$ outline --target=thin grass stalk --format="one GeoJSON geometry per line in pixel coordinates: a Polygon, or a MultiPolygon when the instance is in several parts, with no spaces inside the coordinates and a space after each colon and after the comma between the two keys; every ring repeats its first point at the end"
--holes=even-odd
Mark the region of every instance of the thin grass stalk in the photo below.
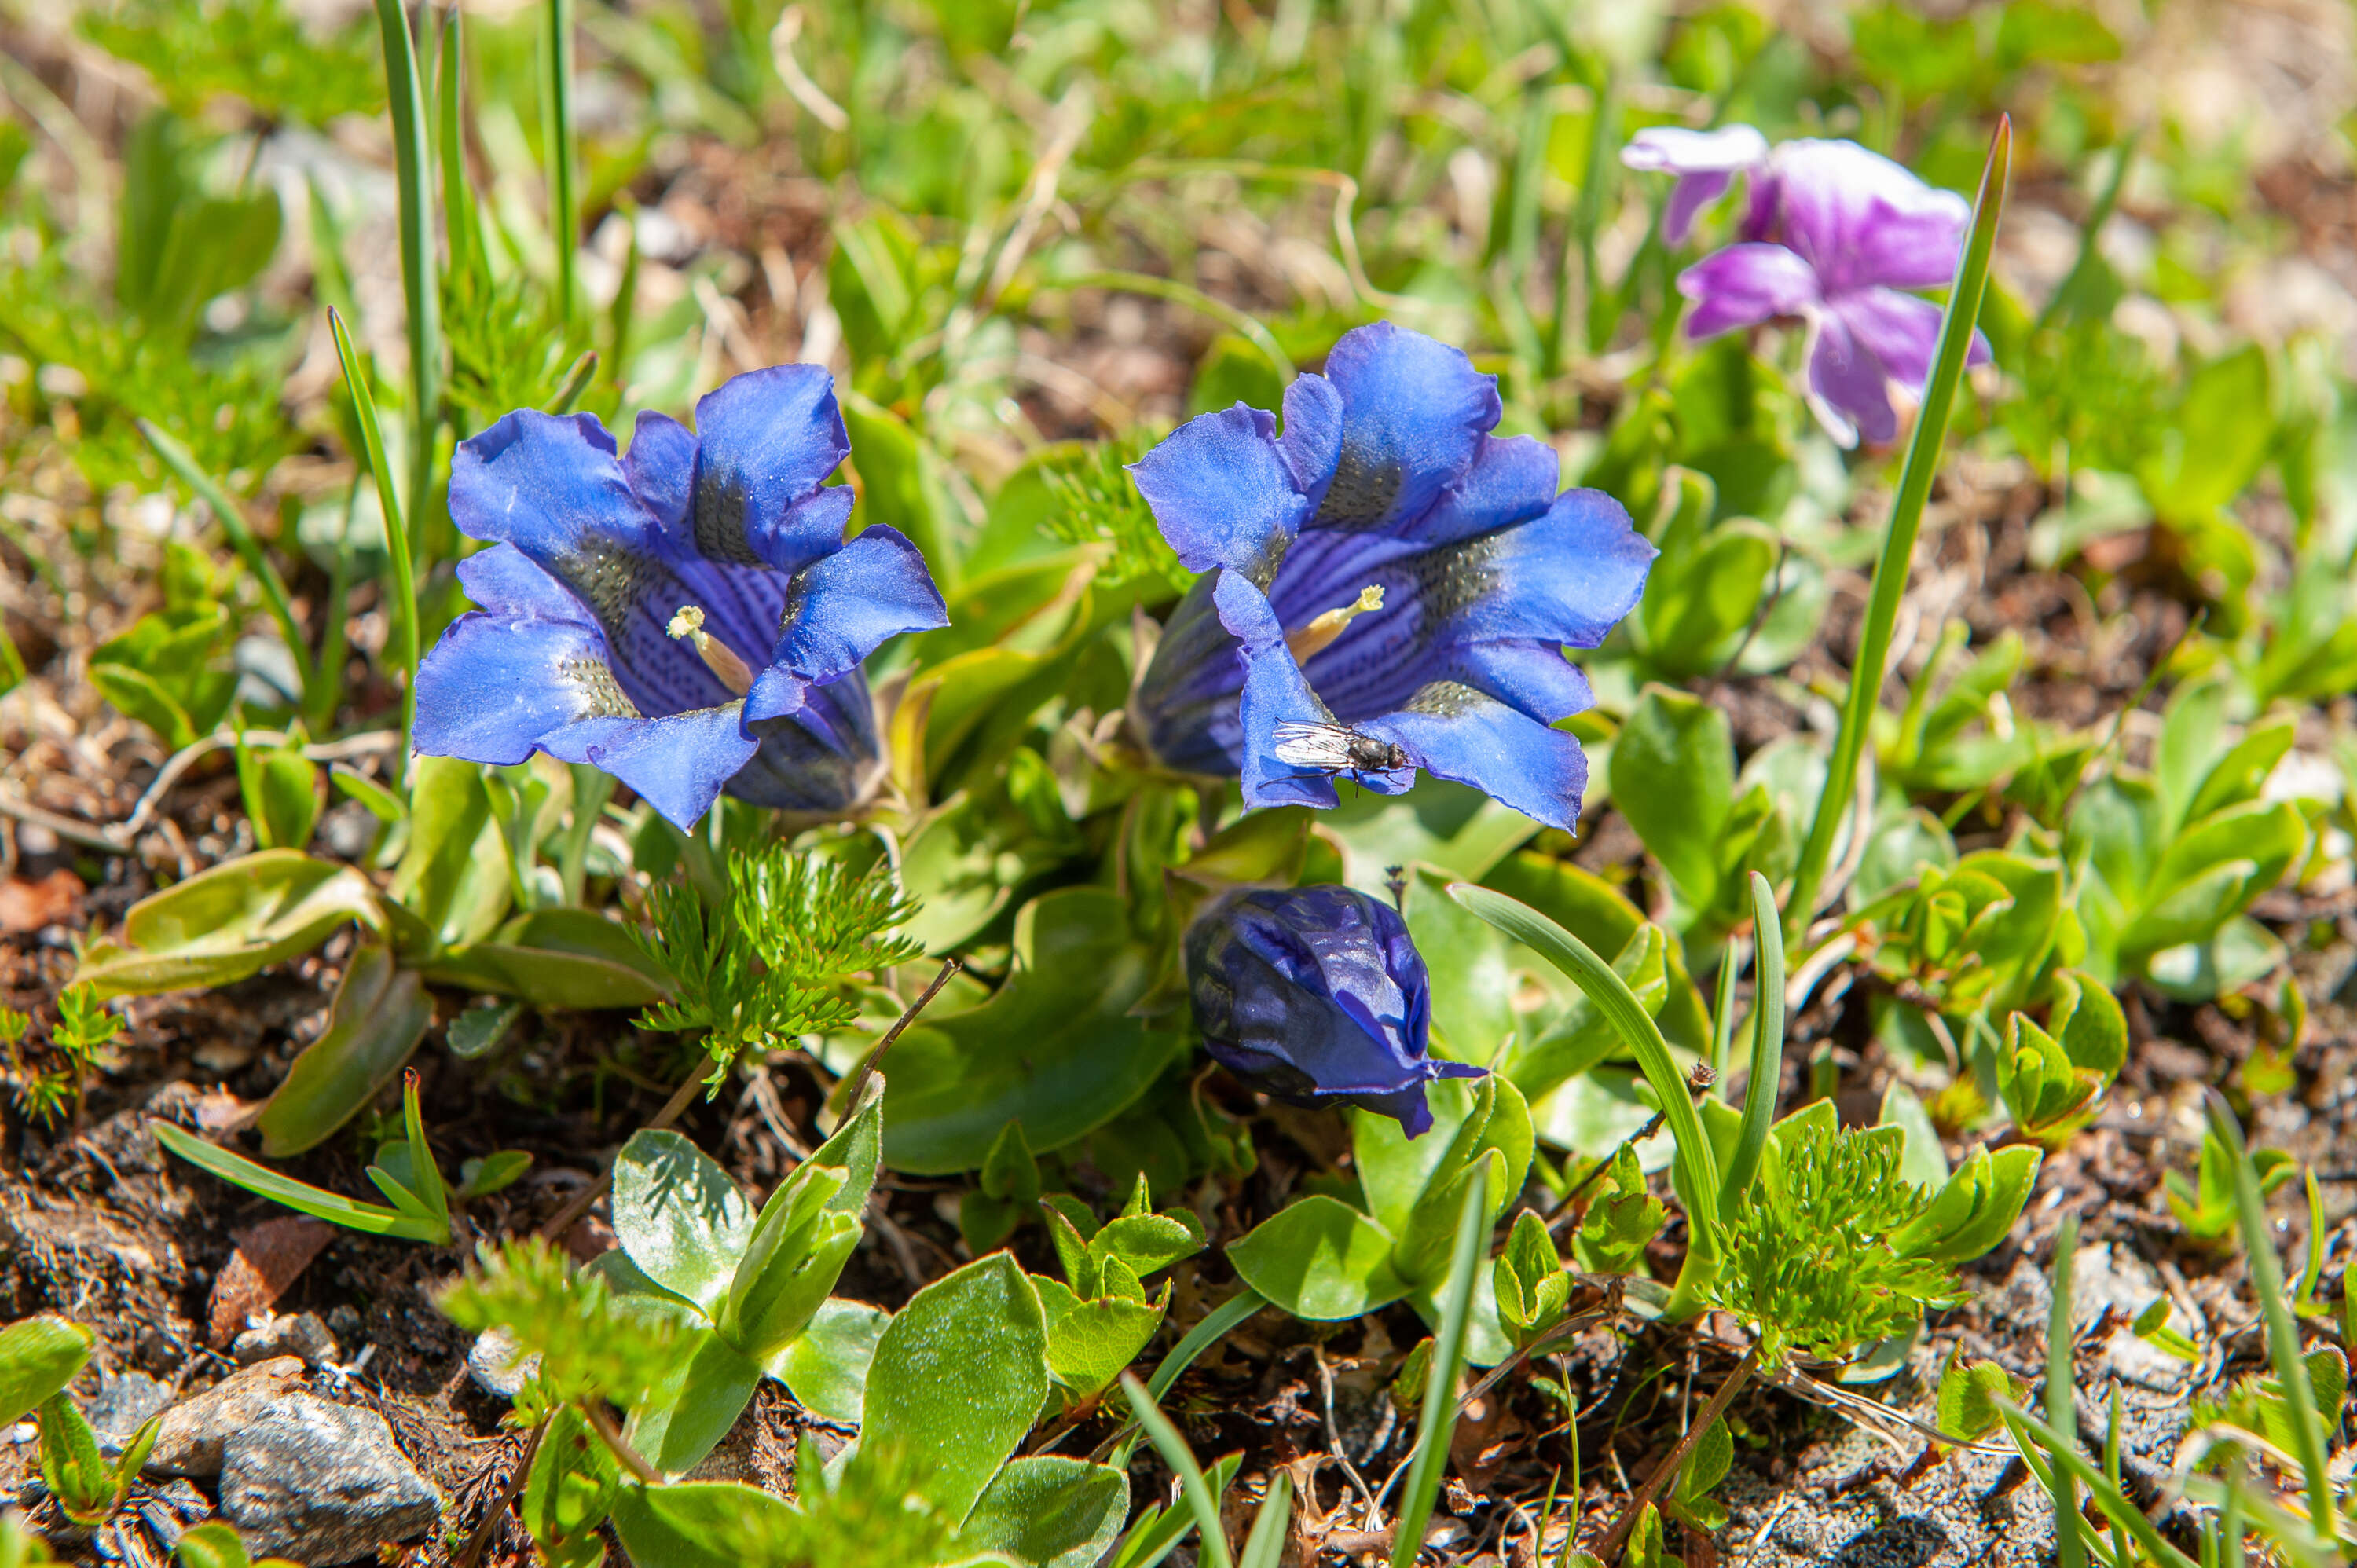
{"type": "MultiPolygon", "coordinates": [[[[2078,1231],[2077,1215],[2065,1215],[2057,1236],[2053,1266],[2043,1408],[2046,1421],[2067,1442],[2074,1430],[2074,1402],[2072,1275],[2078,1231]]],[[[2049,1478],[2054,1511],[2058,1568],[2083,1568],[2086,1557],[2075,1484],[2069,1468],[2059,1464],[2051,1466],[2049,1478]]]]}
{"type": "Polygon", "coordinates": [[[546,136],[551,208],[551,232],[555,250],[557,320],[568,342],[573,337],[576,314],[576,256],[579,240],[576,134],[572,93],[575,61],[575,0],[547,0],[548,71],[546,136]]]}
{"type": "Polygon", "coordinates": [[[367,466],[377,489],[390,559],[388,567],[393,612],[393,653],[403,684],[400,754],[406,757],[414,714],[414,693],[419,638],[415,580],[410,539],[384,447],[366,368],[361,361],[340,315],[330,307],[328,314],[332,335],[362,440],[367,466]]]}
{"type": "Polygon", "coordinates": [[[1663,1316],[1677,1322],[1701,1310],[1699,1292],[1717,1268],[1720,1175],[1715,1153],[1694,1108],[1685,1082],[1657,1025],[1611,965],[1555,922],[1501,893],[1462,883],[1450,885],[1448,892],[1461,906],[1539,953],[1573,980],[1612,1024],[1631,1050],[1657,1099],[1674,1141],[1674,1172],[1682,1200],[1688,1208],[1692,1235],[1686,1261],[1663,1316]]]}
{"type": "Polygon", "coordinates": [[[1233,1562],[1221,1525],[1218,1500],[1187,1443],[1132,1372],[1122,1373],[1121,1384],[1135,1413],[1157,1452],[1180,1479],[1183,1495],[1195,1520],[1201,1541],[1201,1559],[1212,1568],[1233,1568],[1233,1562]]]}
{"type": "Polygon", "coordinates": [[[306,695],[311,692],[317,671],[294,611],[286,585],[270,561],[234,499],[197,461],[193,454],[169,433],[143,418],[135,423],[144,439],[170,471],[215,514],[237,555],[262,590],[268,609],[279,626],[306,695]]]}
{"type": "MultiPolygon", "coordinates": [[[[375,0],[382,43],[396,165],[401,252],[408,333],[411,446],[407,508],[409,527],[421,531],[432,484],[441,399],[442,341],[437,261],[428,197],[432,163],[427,115],[414,38],[401,0],[375,0]]],[[[414,556],[419,541],[413,537],[407,553],[414,556]]]]}
{"type": "Polygon", "coordinates": [[[1729,1220],[1758,1168],[1774,1115],[1781,1078],[1785,1020],[1786,961],[1772,889],[1763,875],[1755,870],[1750,875],[1757,948],[1753,1010],[1753,1043],[1739,1134],[1719,1187],[1718,1214],[1722,1221],[1729,1220]]]}
{"type": "Polygon", "coordinates": [[[1467,1181],[1430,1363],[1416,1441],[1394,1532],[1391,1559],[1392,1568],[1414,1568],[1442,1480],[1457,1416],[1456,1387],[1464,1363],[1464,1343],[1471,1307],[1475,1272],[1487,1248],[1488,1180],[1467,1181]]]}
{"type": "Polygon", "coordinates": [[[1848,811],[1873,714],[1878,704],[1897,614],[1903,596],[1928,492],[1940,466],[1945,434],[1983,301],[1994,241],[2006,199],[2010,160],[2010,122],[2001,115],[1984,169],[1968,236],[1943,317],[1937,349],[1902,467],[1900,484],[1875,571],[1857,655],[1826,779],[1783,914],[1788,942],[1806,929],[1842,817],[1848,811]]]}
{"type": "Polygon", "coordinates": [[[2246,1250],[2246,1266],[2266,1329],[2269,1348],[2289,1416],[2291,1447],[2302,1468],[2309,1504],[2310,1527],[2319,1542],[2331,1544],[2337,1535],[2337,1507],[2327,1457],[2326,1427],[2319,1413],[2301,1348],[2298,1325],[2287,1300],[2280,1262],[2276,1253],[2256,1169],[2248,1153],[2240,1125],[2222,1098],[2213,1090],[2209,1096],[2208,1117],[2212,1131],[2230,1151],[2233,1162],[2235,1203],[2246,1250]]]}

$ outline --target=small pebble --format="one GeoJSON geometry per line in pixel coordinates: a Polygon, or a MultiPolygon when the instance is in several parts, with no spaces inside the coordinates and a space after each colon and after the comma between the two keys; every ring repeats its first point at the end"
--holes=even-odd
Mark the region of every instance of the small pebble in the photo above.
{"type": "Polygon", "coordinates": [[[231,1347],[231,1357],[242,1367],[280,1356],[298,1356],[314,1369],[338,1362],[340,1353],[335,1337],[316,1315],[307,1312],[289,1316],[274,1316],[237,1335],[231,1347]]]}
{"type": "Polygon", "coordinates": [[[100,1392],[85,1412],[104,1454],[118,1454],[146,1421],[167,1408],[172,1402],[172,1389],[156,1380],[135,1370],[103,1380],[100,1392]]]}
{"type": "Polygon", "coordinates": [[[441,1497],[402,1455],[384,1419],[374,1412],[335,1404],[307,1394],[293,1394],[269,1406],[253,1423],[231,1435],[225,1447],[221,1487],[221,1513],[237,1529],[253,1555],[285,1555],[319,1568],[376,1556],[381,1546],[418,1537],[434,1529],[441,1514],[441,1497]]]}
{"type": "Polygon", "coordinates": [[[542,1360],[538,1352],[518,1359],[519,1345],[506,1327],[495,1326],[480,1334],[470,1349],[468,1359],[469,1376],[481,1391],[498,1398],[512,1400],[538,1370],[542,1360]]]}
{"type": "Polygon", "coordinates": [[[307,1371],[300,1358],[290,1356],[263,1361],[240,1370],[224,1381],[167,1409],[145,1469],[148,1475],[211,1477],[222,1468],[224,1444],[231,1434],[251,1425],[266,1408],[302,1387],[307,1371]]]}

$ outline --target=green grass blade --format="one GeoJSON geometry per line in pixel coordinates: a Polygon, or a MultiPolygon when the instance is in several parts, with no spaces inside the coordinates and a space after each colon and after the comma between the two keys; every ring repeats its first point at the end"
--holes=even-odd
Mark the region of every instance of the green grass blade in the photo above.
{"type": "Polygon", "coordinates": [[[1457,1412],[1457,1386],[1463,1366],[1464,1344],[1472,1302],[1475,1273],[1487,1251],[1488,1182],[1467,1181],[1430,1364],[1415,1444],[1396,1522],[1391,1568],[1414,1568],[1447,1465],[1457,1412]]]}
{"type": "Polygon", "coordinates": [[[2166,1568],[2199,1568],[2193,1560],[2166,1541],[2143,1511],[2110,1484],[2102,1472],[2078,1451],[2077,1446],[2044,1421],[2007,1402],[1998,1401],[1997,1409],[2018,1447],[2028,1458],[2033,1447],[2044,1449],[2050,1464],[2088,1487],[2093,1499],[2116,1527],[2131,1536],[2150,1561],[2166,1568]]]}
{"type": "Polygon", "coordinates": [[[393,651],[403,683],[402,754],[405,754],[414,715],[414,689],[418,652],[418,615],[413,559],[397,489],[389,467],[367,374],[340,317],[332,308],[328,312],[331,332],[365,449],[363,454],[379,496],[388,549],[394,625],[393,651]]]}
{"type": "Polygon", "coordinates": [[[1210,1313],[1189,1331],[1155,1369],[1147,1383],[1148,1391],[1157,1401],[1164,1395],[1181,1374],[1206,1348],[1268,1305],[1266,1298],[1247,1286],[1210,1313]]]}
{"type": "Polygon", "coordinates": [[[575,65],[575,0],[547,0],[547,49],[549,75],[545,137],[550,166],[551,234],[555,252],[557,319],[567,339],[572,338],[576,313],[576,257],[579,242],[576,134],[572,91],[575,65]]]}
{"type": "Polygon", "coordinates": [[[317,670],[294,614],[288,589],[231,497],[210,475],[205,472],[189,450],[164,429],[142,418],[135,422],[139,433],[168,469],[215,514],[239,558],[259,584],[271,614],[280,627],[307,697],[317,680],[317,670]]]}
{"type": "Polygon", "coordinates": [[[1218,1500],[1187,1443],[1133,1373],[1124,1372],[1121,1379],[1124,1393],[1157,1450],[1180,1478],[1182,1489],[1201,1537],[1201,1559],[1214,1568],[1235,1568],[1220,1521],[1218,1500]]]}
{"type": "Polygon", "coordinates": [[[447,1236],[449,1230],[449,1212],[446,1187],[423,1126],[416,1070],[411,1068],[404,1072],[404,1125],[410,1151],[410,1178],[427,1209],[441,1224],[447,1236]]]}
{"type": "Polygon", "coordinates": [[[1534,950],[1573,979],[1611,1022],[1633,1054],[1658,1100],[1676,1144],[1675,1162],[1688,1202],[1693,1206],[1695,1251],[1716,1257],[1716,1217],[1721,1183],[1715,1155],[1692,1104],[1684,1080],[1658,1026],[1612,966],[1573,934],[1525,905],[1495,891],[1466,884],[1452,884],[1448,891],[1462,907],[1534,950]]]}
{"type": "Polygon", "coordinates": [[[1886,671],[1889,645],[1928,493],[1940,465],[1946,430],[1982,304],[1996,229],[2005,204],[2010,160],[2010,122],[2001,117],[1985,166],[1970,230],[1943,318],[1935,357],[1903,463],[1898,491],[1872,581],[1868,607],[1828,772],[1783,915],[1788,939],[1806,929],[1841,819],[1851,805],[1858,768],[1886,671]]]}
{"type": "Polygon", "coordinates": [[[1277,1568],[1287,1539],[1292,1509],[1291,1477],[1288,1472],[1277,1471],[1264,1498],[1237,1564],[1239,1568],[1277,1568]]]}
{"type": "Polygon", "coordinates": [[[1729,1219],[1756,1172],[1773,1118],[1781,1079],[1784,1028],[1786,967],[1781,931],[1771,886],[1756,870],[1750,874],[1756,940],[1753,1047],[1739,1134],[1722,1182],[1717,1210],[1722,1220],[1729,1219]]]}
{"type": "Polygon", "coordinates": [[[444,220],[452,279],[482,276],[487,267],[481,230],[468,174],[464,138],[465,38],[462,10],[454,5],[447,10],[442,29],[436,92],[437,140],[439,145],[444,220]]]}
{"type": "Polygon", "coordinates": [[[363,1233],[436,1242],[447,1241],[447,1233],[434,1235],[429,1225],[387,1208],[361,1203],[290,1178],[242,1155],[198,1138],[168,1122],[150,1121],[157,1139],[173,1153],[225,1181],[306,1214],[363,1233]]]}
{"type": "Polygon", "coordinates": [[[2293,1451],[2304,1472],[2313,1532],[2319,1541],[2332,1542],[2338,1530],[2333,1483],[2327,1464],[2326,1428],[2319,1414],[2302,1353],[2297,1322],[2287,1301],[2280,1262],[2276,1253],[2255,1165],[2250,1157],[2240,1124],[2214,1090],[2209,1096],[2208,1115],[2211,1129],[2230,1152],[2233,1164],[2235,1205],[2246,1248],[2246,1267],[2266,1328],[2270,1350],[2289,1416],[2293,1451]]]}
{"type": "Polygon", "coordinates": [[[406,499],[411,528],[419,528],[430,496],[441,399],[442,334],[436,241],[428,204],[432,162],[428,121],[414,39],[401,0],[375,0],[382,44],[397,175],[400,244],[407,318],[410,371],[411,473],[406,499]]]}
{"type": "MultiPolygon", "coordinates": [[[[2056,1240],[2047,1350],[2047,1363],[2043,1406],[2046,1423],[2062,1436],[2074,1459],[2079,1450],[2069,1435],[2075,1433],[2074,1400],[2072,1281],[2078,1227],[2076,1215],[2064,1217],[2056,1240]]],[[[2058,1568],[2083,1568],[2085,1551],[2073,1476],[2067,1466],[2056,1466],[2049,1478],[2053,1497],[2058,1568]]]]}

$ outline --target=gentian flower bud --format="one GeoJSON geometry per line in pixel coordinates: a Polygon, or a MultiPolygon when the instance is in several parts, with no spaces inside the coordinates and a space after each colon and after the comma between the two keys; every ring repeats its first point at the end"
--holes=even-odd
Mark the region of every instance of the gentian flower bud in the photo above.
{"type": "Polygon", "coordinates": [[[1291,1104],[1351,1104],[1396,1119],[1413,1138],[1433,1125],[1425,1086],[1437,1079],[1482,1076],[1484,1068],[1432,1058],[1427,1053],[1430,1004],[1427,972],[1401,918],[1388,904],[1337,885],[1232,892],[1208,907],[1186,934],[1185,959],[1195,1016],[1211,1057],[1251,1084],[1291,1104]]]}

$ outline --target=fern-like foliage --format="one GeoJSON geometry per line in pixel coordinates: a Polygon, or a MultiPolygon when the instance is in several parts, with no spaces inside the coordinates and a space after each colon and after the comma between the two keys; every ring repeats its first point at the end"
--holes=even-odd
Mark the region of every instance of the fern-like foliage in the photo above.
{"type": "Polygon", "coordinates": [[[856,874],[837,861],[773,846],[731,859],[729,898],[724,906],[709,907],[684,883],[658,884],[650,897],[651,931],[636,934],[641,949],[675,978],[673,995],[641,1014],[640,1027],[670,1031],[704,1030],[716,1088],[739,1051],[781,1045],[799,1036],[842,1028],[856,1015],[854,977],[879,972],[920,956],[921,944],[894,931],[916,912],[884,866],[856,874]]]}
{"type": "Polygon", "coordinates": [[[576,1269],[564,1254],[539,1237],[483,1250],[477,1265],[442,1293],[438,1306],[457,1326],[478,1333],[495,1326],[506,1328],[517,1341],[519,1358],[537,1353],[542,1359],[539,1373],[516,1402],[517,1420],[529,1423],[560,1406],[601,1398],[628,1408],[665,1374],[673,1358],[677,1329],[669,1316],[630,1308],[619,1303],[602,1275],[576,1269]]]}
{"type": "Polygon", "coordinates": [[[1902,1256],[1889,1244],[1889,1235],[1922,1211],[1928,1196],[1900,1176],[1904,1137],[1897,1128],[1834,1129],[1828,1119],[1809,1118],[1771,1139],[1760,1173],[1726,1230],[1726,1256],[1707,1294],[1712,1304],[1738,1316],[1758,1336],[1762,1365],[1777,1369],[1793,1350],[1824,1359],[1841,1359],[1858,1347],[1907,1331],[1926,1305],[1952,1301],[1958,1288],[1951,1271],[1937,1262],[1902,1256]]]}
{"type": "Polygon", "coordinates": [[[1097,575],[1099,583],[1110,588],[1142,580],[1182,593],[1194,581],[1162,534],[1149,509],[1125,468],[1154,444],[1155,435],[1138,430],[1115,440],[1095,445],[1067,464],[1042,469],[1041,476],[1057,504],[1045,520],[1048,531],[1069,543],[1111,543],[1113,554],[1097,575]]]}

